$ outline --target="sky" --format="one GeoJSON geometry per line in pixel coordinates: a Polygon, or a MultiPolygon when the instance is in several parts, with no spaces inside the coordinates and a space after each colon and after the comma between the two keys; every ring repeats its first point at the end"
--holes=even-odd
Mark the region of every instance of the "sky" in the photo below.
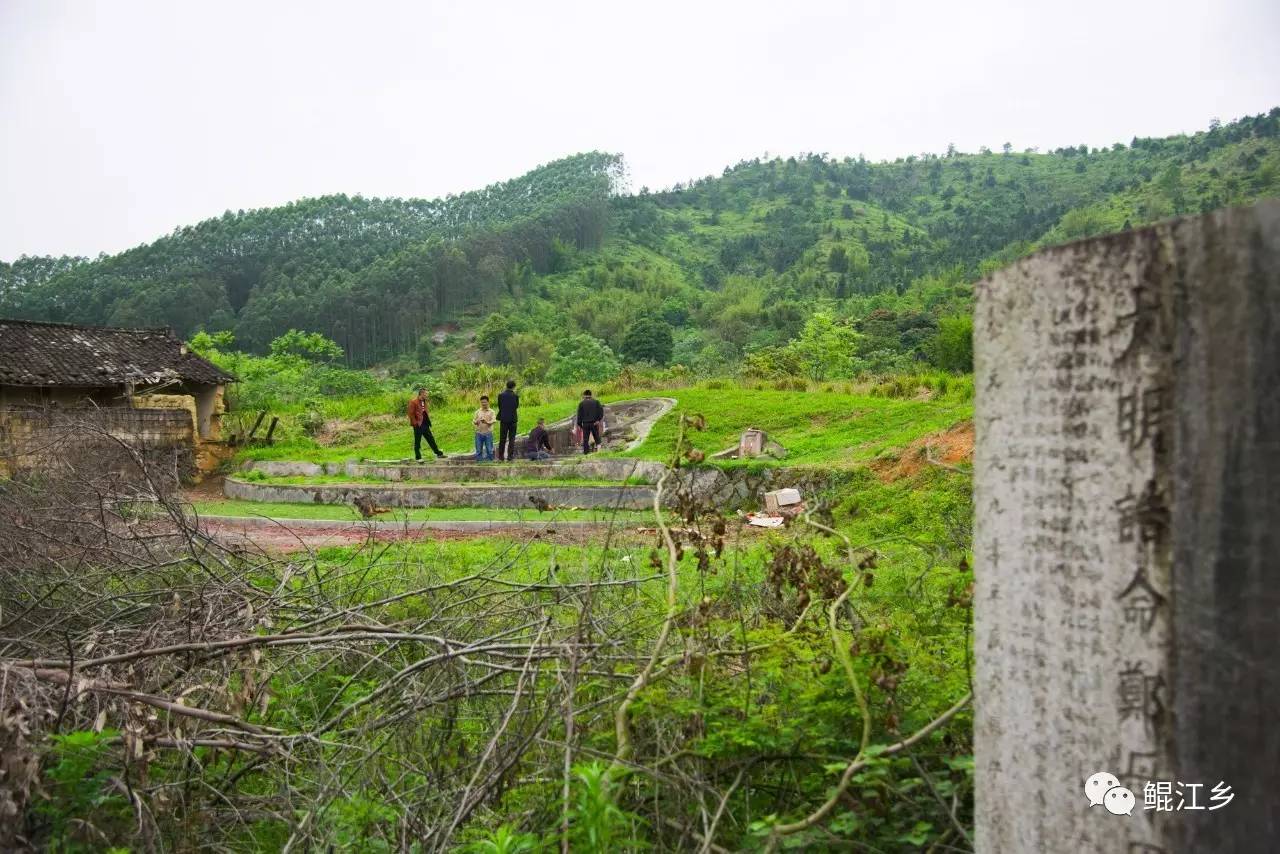
{"type": "Polygon", "coordinates": [[[957,148],[1093,146],[1194,130],[1280,105],[1280,8],[1276,0],[1008,2],[874,2],[668,0],[571,2],[206,0],[202,2],[0,0],[0,260],[24,254],[85,255],[119,251],[229,210],[256,208],[329,193],[431,197],[478,188],[571,153],[598,149],[625,154],[633,189],[668,187],[756,156],[816,152],[882,159],[957,148]]]}

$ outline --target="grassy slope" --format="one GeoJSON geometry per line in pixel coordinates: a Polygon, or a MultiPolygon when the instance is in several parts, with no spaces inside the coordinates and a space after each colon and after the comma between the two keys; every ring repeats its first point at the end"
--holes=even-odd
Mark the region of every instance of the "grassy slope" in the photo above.
{"type": "Polygon", "coordinates": [[[646,458],[665,459],[674,445],[680,414],[701,414],[706,420],[706,430],[691,434],[694,444],[709,454],[736,444],[741,432],[749,427],[761,428],[787,449],[786,465],[829,465],[844,466],[865,462],[893,448],[899,448],[924,435],[940,430],[972,415],[972,402],[956,396],[933,400],[892,399],[833,391],[807,391],[745,390],[736,387],[710,388],[705,385],[672,393],[678,402],[676,409],[656,425],[647,442],[630,454],[646,458]]]}
{"type": "MultiPolygon", "coordinates": [[[[786,465],[851,465],[869,460],[889,449],[905,446],[919,437],[945,428],[972,415],[972,401],[965,396],[965,385],[933,401],[877,397],[826,386],[805,391],[779,391],[768,388],[747,388],[727,382],[710,382],[688,388],[630,392],[604,398],[608,400],[650,396],[675,397],[678,407],[656,425],[648,440],[630,455],[650,459],[666,459],[673,444],[680,412],[704,415],[708,429],[694,438],[696,445],[711,454],[735,443],[739,434],[750,426],[762,429],[788,449],[786,465]]],[[[273,446],[247,449],[242,456],[255,459],[297,459],[333,461],[359,458],[392,459],[411,456],[412,436],[407,424],[381,428],[343,444],[324,447],[301,435],[286,422],[284,440],[273,446]]],[[[472,447],[471,410],[459,404],[432,413],[434,432],[442,448],[452,453],[472,447]]],[[[538,405],[521,406],[521,428],[526,431],[540,415],[551,421],[571,415],[577,398],[567,394],[538,405]]]]}

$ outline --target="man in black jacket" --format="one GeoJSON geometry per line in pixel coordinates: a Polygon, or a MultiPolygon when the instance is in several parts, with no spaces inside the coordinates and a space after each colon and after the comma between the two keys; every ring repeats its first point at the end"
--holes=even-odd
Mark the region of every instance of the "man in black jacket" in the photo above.
{"type": "Polygon", "coordinates": [[[514,380],[507,380],[506,389],[497,396],[498,404],[499,438],[497,450],[497,458],[500,462],[505,459],[509,462],[515,462],[515,442],[517,434],[517,412],[519,405],[519,395],[514,391],[516,384],[514,380]]]}
{"type": "Polygon", "coordinates": [[[525,449],[526,458],[534,461],[547,459],[551,456],[552,448],[547,430],[545,426],[545,419],[539,418],[537,424],[527,438],[525,449]]]}
{"type": "Polygon", "coordinates": [[[593,397],[591,390],[585,390],[578,408],[576,419],[578,427],[582,430],[583,450],[584,456],[590,452],[590,439],[594,436],[597,449],[601,443],[600,423],[604,418],[604,409],[602,404],[593,397]]]}

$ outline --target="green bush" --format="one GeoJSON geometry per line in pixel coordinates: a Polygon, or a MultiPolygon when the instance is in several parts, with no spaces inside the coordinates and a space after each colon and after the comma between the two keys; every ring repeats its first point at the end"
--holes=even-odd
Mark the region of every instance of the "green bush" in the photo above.
{"type": "Polygon", "coordinates": [[[556,345],[552,367],[548,374],[548,380],[553,384],[562,386],[577,382],[599,382],[613,378],[620,372],[621,366],[612,350],[600,340],[586,334],[577,334],[562,339],[556,345]]]}
{"type": "Polygon", "coordinates": [[[671,359],[673,347],[673,339],[672,328],[664,321],[653,317],[645,316],[633,322],[627,330],[623,341],[622,352],[628,362],[643,362],[659,366],[667,364],[671,359]]]}
{"type": "Polygon", "coordinates": [[[45,844],[41,847],[56,851],[90,851],[96,849],[100,838],[90,835],[81,840],[84,828],[92,827],[118,837],[131,821],[130,805],[110,781],[116,772],[109,759],[115,754],[110,743],[119,737],[119,732],[112,730],[97,732],[82,730],[53,736],[44,765],[43,780],[44,798],[36,802],[34,813],[44,826],[45,844]]]}
{"type": "Polygon", "coordinates": [[[973,316],[965,314],[942,318],[939,322],[939,331],[933,342],[931,350],[931,360],[941,369],[958,373],[970,373],[973,369],[973,316]]]}

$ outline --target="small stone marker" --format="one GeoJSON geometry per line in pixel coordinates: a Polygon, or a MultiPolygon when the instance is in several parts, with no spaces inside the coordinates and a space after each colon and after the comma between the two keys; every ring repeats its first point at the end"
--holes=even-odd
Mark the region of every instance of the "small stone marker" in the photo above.
{"type": "Polygon", "coordinates": [[[761,455],[764,451],[766,440],[766,433],[756,428],[750,428],[741,434],[738,453],[739,458],[753,457],[761,455]]]}
{"type": "Polygon", "coordinates": [[[975,315],[975,663],[976,851],[980,852],[1114,852],[1118,854],[1272,850],[1280,836],[1280,349],[1280,200],[1045,250],[999,272],[978,285],[975,315]],[[1162,801],[1163,782],[1174,796],[1162,801]]]}
{"type": "Polygon", "coordinates": [[[763,496],[766,510],[773,513],[780,512],[783,508],[798,504],[802,501],[799,490],[792,488],[784,488],[779,490],[765,492],[763,496]]]}

